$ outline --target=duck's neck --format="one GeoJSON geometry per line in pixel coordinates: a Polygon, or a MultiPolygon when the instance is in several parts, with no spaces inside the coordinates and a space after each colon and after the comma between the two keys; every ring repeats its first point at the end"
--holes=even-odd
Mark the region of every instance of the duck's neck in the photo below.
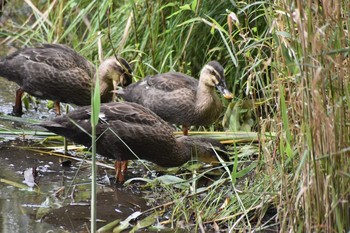
{"type": "Polygon", "coordinates": [[[100,88],[101,102],[109,102],[111,99],[113,94],[111,92],[113,89],[114,88],[113,83],[113,77],[110,76],[112,75],[110,71],[111,69],[112,61],[108,59],[101,63],[100,67],[99,68],[99,73],[98,77],[100,82],[99,81],[100,88]]]}
{"type": "Polygon", "coordinates": [[[162,161],[155,161],[158,165],[168,167],[173,167],[180,166],[189,161],[192,159],[192,144],[182,139],[184,137],[181,137],[176,139],[176,143],[169,154],[166,157],[162,158],[162,161]]]}
{"type": "Polygon", "coordinates": [[[203,161],[204,161],[207,153],[207,149],[201,140],[202,139],[185,136],[181,136],[183,137],[179,137],[176,139],[178,147],[178,152],[179,156],[174,156],[174,158],[176,157],[179,164],[183,164],[191,160],[196,159],[203,161]]]}
{"type": "Polygon", "coordinates": [[[221,108],[222,108],[220,99],[217,95],[214,87],[209,86],[204,83],[200,81],[199,82],[196,95],[196,105],[195,103],[196,112],[200,115],[204,116],[205,117],[215,117],[221,112],[221,108]]]}
{"type": "MultiPolygon", "coordinates": [[[[173,167],[180,166],[190,160],[191,160],[191,145],[183,139],[182,138],[184,137],[180,137],[173,140],[173,139],[168,141],[167,144],[166,150],[161,152],[161,154],[166,155],[167,156],[163,156],[161,160],[159,160],[155,157],[153,155],[147,159],[154,162],[161,166],[168,167],[173,167]]],[[[157,153],[160,153],[159,150],[157,153]]]]}
{"type": "MultiPolygon", "coordinates": [[[[211,147],[211,144],[215,145],[211,139],[207,139],[191,137],[187,136],[176,137],[175,141],[171,140],[167,142],[167,156],[162,157],[162,159],[158,160],[153,157],[153,162],[154,162],[161,166],[170,167],[180,166],[185,163],[191,160],[196,159],[205,162],[212,162],[212,157],[213,157],[208,149],[211,147]]],[[[148,159],[152,161],[152,158],[148,159]]]]}

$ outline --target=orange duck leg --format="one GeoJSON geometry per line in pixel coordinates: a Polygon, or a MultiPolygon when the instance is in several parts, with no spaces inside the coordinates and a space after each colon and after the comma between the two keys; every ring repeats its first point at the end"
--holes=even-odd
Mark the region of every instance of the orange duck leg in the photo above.
{"type": "Polygon", "coordinates": [[[183,135],[188,136],[189,126],[187,126],[183,125],[182,127],[183,135]]]}
{"type": "Polygon", "coordinates": [[[127,163],[128,161],[126,160],[122,160],[124,161],[115,161],[116,180],[118,184],[119,183],[123,183],[125,180],[125,176],[127,169],[127,163]]]}
{"type": "Polygon", "coordinates": [[[54,103],[56,115],[61,115],[60,106],[60,102],[59,101],[55,101],[54,103]]]}
{"type": "Polygon", "coordinates": [[[22,106],[22,96],[24,92],[20,87],[18,90],[17,88],[16,95],[15,106],[13,106],[13,110],[12,115],[16,116],[20,116],[23,115],[22,106]]]}

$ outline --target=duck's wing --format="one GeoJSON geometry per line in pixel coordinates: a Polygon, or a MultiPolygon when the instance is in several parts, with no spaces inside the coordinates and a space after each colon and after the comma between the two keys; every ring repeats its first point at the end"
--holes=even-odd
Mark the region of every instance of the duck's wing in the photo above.
{"type": "Polygon", "coordinates": [[[127,101],[133,102],[142,103],[142,99],[146,99],[154,94],[158,94],[160,93],[165,94],[169,92],[177,91],[181,89],[187,89],[193,91],[195,91],[198,85],[198,80],[195,79],[187,75],[181,73],[173,72],[167,72],[169,73],[158,74],[153,76],[149,76],[137,82],[130,85],[122,90],[116,92],[127,101]]]}
{"type": "Polygon", "coordinates": [[[150,109],[167,122],[179,124],[187,123],[188,114],[189,115],[193,114],[193,107],[195,100],[198,81],[191,77],[181,73],[169,72],[170,73],[159,74],[154,76],[150,76],[136,83],[130,85],[121,92],[117,93],[126,101],[138,103],[150,109]]]}
{"type": "Polygon", "coordinates": [[[149,87],[164,91],[169,92],[177,90],[184,88],[194,90],[197,88],[198,84],[198,80],[194,79],[194,78],[189,76],[182,73],[174,72],[170,72],[166,73],[160,74],[153,76],[147,77],[145,80],[147,84],[149,87]]]}
{"type": "MultiPolygon", "coordinates": [[[[96,128],[96,135],[98,136],[104,133],[109,128],[121,132],[121,135],[126,136],[133,134],[137,135],[138,132],[147,132],[146,128],[153,128],[161,130],[167,133],[171,134],[172,128],[165,122],[150,110],[134,103],[124,103],[118,102],[116,103],[107,103],[101,105],[99,116],[99,121],[96,128]]],[[[91,106],[85,106],[77,109],[64,116],[57,117],[51,121],[42,122],[39,125],[55,133],[69,138],[78,143],[89,146],[91,142],[90,134],[91,132],[91,106]]]]}
{"type": "Polygon", "coordinates": [[[86,105],[90,103],[90,87],[92,78],[95,73],[95,68],[91,63],[72,49],[65,45],[57,44],[45,44],[32,48],[26,48],[19,50],[3,59],[0,63],[0,75],[20,85],[22,89],[32,95],[45,99],[49,99],[81,105],[86,105]]]}
{"type": "Polygon", "coordinates": [[[39,63],[44,63],[55,68],[59,70],[66,70],[72,68],[78,67],[88,72],[94,72],[94,66],[87,60],[73,49],[65,45],[61,44],[43,44],[34,48],[24,49],[20,54],[28,59],[28,60],[39,63]]]}
{"type": "Polygon", "coordinates": [[[27,65],[35,63],[38,66],[42,65],[46,65],[55,69],[62,71],[78,67],[81,69],[91,73],[94,72],[94,66],[87,60],[82,56],[68,46],[60,44],[43,44],[36,47],[30,48],[24,48],[17,51],[13,53],[2,59],[2,66],[10,70],[18,70],[17,73],[23,72],[24,69],[27,69],[27,65]]]}
{"type": "MultiPolygon", "coordinates": [[[[129,147],[142,158],[157,162],[156,154],[166,156],[176,147],[176,142],[172,132],[172,128],[156,115],[149,110],[137,104],[124,102],[126,103],[112,103],[102,104],[99,116],[99,121],[96,127],[97,147],[97,152],[104,156],[121,160],[130,159],[135,159],[134,155],[130,152],[129,147]]],[[[91,125],[90,121],[91,115],[91,111],[89,106],[78,109],[66,115],[56,118],[51,121],[42,122],[39,125],[46,128],[52,132],[67,137],[76,143],[84,145],[87,147],[91,147],[91,125]]]]}
{"type": "Polygon", "coordinates": [[[68,138],[77,143],[82,144],[88,147],[91,145],[91,121],[90,123],[91,116],[91,112],[90,108],[86,107],[82,107],[73,111],[68,114],[57,117],[50,121],[44,121],[36,125],[38,125],[45,128],[54,133],[68,138]]]}
{"type": "Polygon", "coordinates": [[[101,123],[106,122],[112,124],[115,122],[123,122],[132,125],[138,125],[150,127],[157,127],[161,125],[163,127],[169,127],[167,123],[160,118],[153,112],[147,108],[135,103],[121,102],[116,103],[101,104],[101,106],[99,118],[101,123]]]}

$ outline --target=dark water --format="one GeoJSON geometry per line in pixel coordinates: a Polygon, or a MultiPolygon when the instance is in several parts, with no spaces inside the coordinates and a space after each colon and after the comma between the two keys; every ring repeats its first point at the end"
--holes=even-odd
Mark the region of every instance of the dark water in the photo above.
{"type": "MultiPolygon", "coordinates": [[[[45,199],[45,195],[40,195],[35,192],[30,190],[30,188],[24,189],[20,187],[16,187],[15,185],[6,183],[5,181],[10,181],[19,184],[23,184],[23,171],[27,168],[29,168],[38,163],[42,164],[43,168],[47,168],[47,173],[54,177],[58,172],[57,167],[53,167],[54,164],[48,161],[40,160],[34,157],[36,155],[26,153],[25,151],[19,150],[9,144],[0,143],[0,175],[1,179],[0,186],[0,210],[1,216],[0,221],[1,227],[0,225],[1,232],[45,232],[50,229],[53,230],[58,228],[49,224],[37,222],[34,217],[36,209],[41,206],[45,199]]],[[[57,179],[51,181],[49,186],[43,184],[43,190],[53,189],[53,190],[59,186],[57,179]]]]}
{"type": "MultiPolygon", "coordinates": [[[[91,172],[90,165],[85,163],[82,167],[80,162],[74,161],[67,167],[61,165],[61,157],[53,156],[39,152],[30,151],[29,149],[33,148],[37,149],[37,144],[33,143],[17,141],[0,143],[0,176],[1,180],[0,185],[0,232],[61,232],[65,231],[72,232],[87,232],[90,227],[89,217],[90,219],[90,178],[91,172]],[[23,183],[24,179],[24,170],[36,167],[39,172],[38,186],[34,189],[23,183]]],[[[144,200],[136,195],[124,190],[125,188],[114,185],[103,185],[98,185],[97,208],[98,227],[104,226],[108,223],[117,219],[124,219],[128,216],[136,211],[141,211],[146,209],[146,204],[144,200]]],[[[99,168],[99,177],[103,177],[106,171],[102,168],[99,168]]],[[[113,175],[111,168],[106,170],[113,175]]]]}

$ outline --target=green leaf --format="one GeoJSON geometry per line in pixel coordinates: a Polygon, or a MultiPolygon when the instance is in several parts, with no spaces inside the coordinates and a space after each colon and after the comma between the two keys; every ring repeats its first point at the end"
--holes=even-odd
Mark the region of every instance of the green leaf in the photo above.
{"type": "Polygon", "coordinates": [[[158,215],[157,213],[154,213],[137,222],[137,225],[133,227],[131,231],[129,232],[133,233],[140,229],[142,229],[152,225],[156,220],[158,215]]]}
{"type": "Polygon", "coordinates": [[[188,20],[183,22],[183,23],[177,25],[177,27],[181,27],[185,25],[190,24],[197,21],[200,22],[202,22],[202,19],[199,17],[195,17],[197,18],[192,18],[188,20]]]}
{"type": "Polygon", "coordinates": [[[290,39],[292,38],[291,34],[287,32],[283,31],[276,31],[276,35],[277,35],[290,39]]]}
{"type": "Polygon", "coordinates": [[[24,94],[26,95],[23,95],[22,99],[22,103],[24,104],[26,110],[28,110],[30,105],[29,101],[28,94],[24,94]]]}
{"type": "Polygon", "coordinates": [[[251,164],[243,169],[236,173],[235,177],[238,178],[242,177],[246,175],[251,171],[257,166],[258,162],[252,162],[251,164]]]}
{"type": "Polygon", "coordinates": [[[184,189],[186,189],[190,187],[190,185],[187,181],[176,176],[168,175],[162,175],[164,176],[157,177],[156,180],[166,185],[171,185],[177,188],[184,189]]]}
{"type": "Polygon", "coordinates": [[[0,182],[23,190],[30,191],[34,191],[40,194],[44,194],[38,190],[37,188],[33,189],[24,184],[15,182],[15,181],[8,180],[3,178],[0,178],[0,182]]]}
{"type": "Polygon", "coordinates": [[[185,5],[178,7],[181,9],[175,12],[166,18],[169,19],[175,16],[184,11],[191,10],[191,8],[189,4],[185,4],[185,5]]]}
{"type": "Polygon", "coordinates": [[[53,109],[54,107],[54,101],[50,100],[48,100],[46,104],[46,107],[49,109],[53,109]]]}
{"type": "Polygon", "coordinates": [[[158,12],[163,10],[164,9],[169,7],[173,7],[179,5],[176,3],[169,3],[161,7],[158,11],[158,12]]]}
{"type": "Polygon", "coordinates": [[[56,202],[55,202],[53,197],[50,196],[46,198],[44,202],[40,205],[42,207],[39,207],[36,213],[36,218],[37,220],[41,219],[51,212],[52,210],[57,209],[61,207],[62,207],[62,205],[56,202]]]}
{"type": "Polygon", "coordinates": [[[193,12],[197,11],[196,10],[196,9],[198,2],[197,0],[193,0],[191,6],[193,12]]]}
{"type": "Polygon", "coordinates": [[[228,106],[223,118],[222,123],[222,124],[225,129],[229,129],[230,131],[235,132],[240,130],[240,124],[239,120],[240,114],[240,106],[239,101],[235,102],[231,102],[228,106]]]}
{"type": "Polygon", "coordinates": [[[184,4],[186,5],[180,6],[181,11],[182,10],[191,10],[191,8],[189,4],[184,4]]]}
{"type": "Polygon", "coordinates": [[[100,87],[98,73],[96,73],[97,75],[96,79],[95,84],[92,101],[92,107],[91,122],[92,126],[96,126],[98,122],[100,110],[100,87]]]}
{"type": "Polygon", "coordinates": [[[140,211],[137,211],[127,217],[125,220],[120,222],[120,225],[113,229],[113,233],[117,233],[121,232],[129,227],[131,219],[132,220],[133,220],[142,214],[140,211]]]}
{"type": "Polygon", "coordinates": [[[105,225],[97,230],[98,233],[110,232],[112,228],[113,229],[116,226],[121,222],[121,219],[116,219],[118,220],[115,220],[105,225]]]}

